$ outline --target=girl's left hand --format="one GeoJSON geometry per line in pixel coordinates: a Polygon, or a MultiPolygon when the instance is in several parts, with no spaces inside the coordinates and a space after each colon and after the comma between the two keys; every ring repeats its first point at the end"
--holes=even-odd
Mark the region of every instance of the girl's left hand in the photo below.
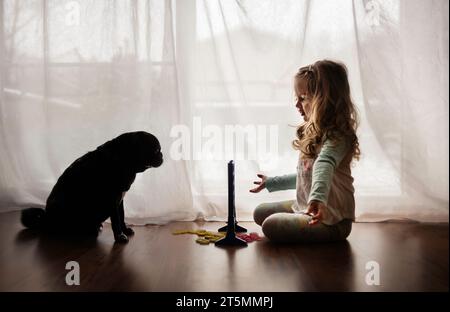
{"type": "Polygon", "coordinates": [[[322,202],[316,201],[311,201],[308,206],[306,213],[312,216],[312,220],[308,222],[311,226],[312,225],[316,224],[324,218],[324,214],[326,213],[326,206],[322,202]]]}

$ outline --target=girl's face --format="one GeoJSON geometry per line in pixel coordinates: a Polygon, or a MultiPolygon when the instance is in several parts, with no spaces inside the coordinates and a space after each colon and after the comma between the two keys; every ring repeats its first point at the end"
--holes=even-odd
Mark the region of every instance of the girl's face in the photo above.
{"type": "Polygon", "coordinates": [[[311,102],[309,94],[308,96],[306,80],[304,79],[297,79],[295,83],[296,103],[295,105],[305,121],[308,121],[311,113],[311,102]]]}

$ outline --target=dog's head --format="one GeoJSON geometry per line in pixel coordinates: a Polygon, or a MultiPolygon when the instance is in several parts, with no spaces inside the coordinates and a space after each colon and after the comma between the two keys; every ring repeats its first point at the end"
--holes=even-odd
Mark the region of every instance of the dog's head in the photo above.
{"type": "Polygon", "coordinates": [[[142,172],[151,167],[159,167],[163,162],[163,155],[161,152],[161,147],[157,138],[153,135],[147,132],[141,131],[136,132],[131,132],[123,134],[114,139],[116,152],[120,155],[120,160],[123,165],[135,172],[142,172]]]}

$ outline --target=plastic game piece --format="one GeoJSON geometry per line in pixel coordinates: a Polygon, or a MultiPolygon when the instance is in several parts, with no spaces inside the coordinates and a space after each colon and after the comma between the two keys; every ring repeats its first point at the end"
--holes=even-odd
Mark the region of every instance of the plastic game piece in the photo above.
{"type": "Polygon", "coordinates": [[[262,239],[263,238],[256,233],[257,232],[253,232],[249,234],[245,233],[238,233],[237,236],[242,239],[246,241],[247,243],[255,241],[258,241],[262,239]]]}
{"type": "MultiPolygon", "coordinates": [[[[202,229],[197,230],[177,230],[172,233],[173,235],[192,234],[198,235],[197,236],[196,242],[203,245],[207,245],[210,243],[214,243],[219,240],[225,237],[226,234],[222,232],[215,232],[209,231],[202,229]]],[[[251,233],[237,233],[236,236],[241,239],[248,243],[256,241],[260,241],[262,238],[257,232],[253,232],[251,233]]]]}
{"type": "Polygon", "coordinates": [[[196,241],[198,243],[203,245],[207,245],[211,242],[207,239],[201,238],[197,238],[196,241]]]}

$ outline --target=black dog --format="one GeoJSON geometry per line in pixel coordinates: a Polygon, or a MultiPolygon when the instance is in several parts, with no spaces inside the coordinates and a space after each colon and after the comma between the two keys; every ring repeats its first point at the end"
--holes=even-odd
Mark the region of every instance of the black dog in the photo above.
{"type": "Polygon", "coordinates": [[[163,161],[160,144],[157,138],[149,133],[141,131],[122,134],[114,139],[109,141],[74,161],[62,174],[48,197],[45,210],[38,208],[23,209],[21,218],[22,224],[28,228],[44,230],[53,233],[64,233],[74,235],[97,235],[102,227],[102,222],[111,217],[112,228],[116,242],[127,242],[129,236],[134,234],[133,230],[125,225],[124,218],[124,212],[123,197],[134,181],[137,173],[142,172],[151,167],[159,167],[163,161]]]}

